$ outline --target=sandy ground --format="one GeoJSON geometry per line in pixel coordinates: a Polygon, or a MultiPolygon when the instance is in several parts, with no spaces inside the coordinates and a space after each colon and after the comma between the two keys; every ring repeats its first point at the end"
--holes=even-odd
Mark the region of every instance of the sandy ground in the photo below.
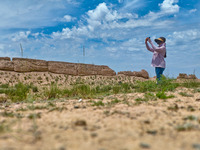
{"type": "MultiPolygon", "coordinates": [[[[0,103],[0,150],[141,150],[145,149],[160,150],[200,150],[200,92],[196,92],[192,89],[182,88],[178,88],[173,92],[168,92],[167,95],[173,94],[176,97],[165,100],[159,99],[138,103],[135,99],[144,97],[144,93],[140,93],[120,94],[104,97],[103,102],[104,106],[98,106],[94,105],[94,101],[96,102],[101,101],[96,99],[82,99],[82,102],[77,99],[61,99],[49,101],[42,99],[40,102],[40,99],[33,103],[5,103],[0,103]],[[180,96],[180,92],[188,94],[188,96],[180,96]]],[[[45,72],[21,73],[0,71],[0,84],[5,84],[14,85],[20,82],[31,84],[32,83],[40,88],[47,87],[53,82],[57,82],[59,87],[68,87],[73,84],[83,82],[90,85],[98,84],[102,85],[119,83],[119,81],[132,83],[136,80],[144,81],[145,79],[133,77],[120,76],[112,77],[94,76],[76,77],[45,72]]],[[[1,99],[4,100],[7,96],[0,94],[1,99]]]]}
{"type": "Polygon", "coordinates": [[[164,100],[158,99],[155,101],[150,101],[137,104],[134,100],[139,97],[143,97],[144,93],[135,93],[114,95],[106,97],[103,99],[104,106],[92,106],[93,102],[99,100],[87,100],[83,99],[80,103],[78,99],[71,100],[61,99],[61,100],[34,102],[36,103],[20,103],[8,105],[6,104],[1,104],[0,111],[1,115],[0,116],[0,150],[141,150],[145,149],[160,150],[200,150],[200,93],[194,93],[190,90],[184,88],[180,88],[172,93],[167,93],[175,95],[175,98],[164,100]],[[178,94],[180,92],[186,92],[192,95],[192,97],[185,97],[178,94]],[[112,104],[108,102],[118,99],[118,103],[112,104]]]}

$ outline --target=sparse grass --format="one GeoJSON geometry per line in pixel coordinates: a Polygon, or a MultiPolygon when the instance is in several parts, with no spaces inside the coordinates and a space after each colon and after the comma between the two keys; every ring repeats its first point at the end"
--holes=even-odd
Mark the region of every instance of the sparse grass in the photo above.
{"type": "Polygon", "coordinates": [[[162,92],[158,92],[156,93],[156,97],[160,98],[158,99],[163,99],[174,98],[176,96],[172,95],[167,96],[163,90],[162,92]]]}
{"type": "Polygon", "coordinates": [[[197,128],[198,127],[190,123],[185,123],[181,125],[178,125],[175,129],[180,132],[183,131],[187,131],[196,130],[197,128]]]}
{"type": "Polygon", "coordinates": [[[4,93],[14,102],[21,101],[25,100],[27,98],[27,94],[28,94],[30,87],[31,89],[30,85],[22,84],[24,83],[19,82],[19,83],[14,86],[15,87],[10,87],[6,89],[4,89],[4,93]]]}
{"type": "Polygon", "coordinates": [[[200,82],[196,82],[196,80],[185,80],[185,82],[181,84],[183,87],[190,88],[196,88],[200,87],[200,82]]]}
{"type": "Polygon", "coordinates": [[[0,123],[0,134],[3,133],[4,133],[10,130],[9,126],[4,123],[0,123]]]}
{"type": "Polygon", "coordinates": [[[119,85],[115,85],[113,88],[113,92],[114,94],[118,94],[120,91],[121,87],[119,85]]]}
{"type": "Polygon", "coordinates": [[[0,88],[9,88],[9,84],[2,84],[1,83],[0,88]]]}
{"type": "Polygon", "coordinates": [[[50,89],[46,89],[45,91],[45,95],[48,99],[52,99],[59,98],[61,93],[61,91],[58,87],[57,84],[51,84],[50,89]]]}
{"type": "Polygon", "coordinates": [[[31,113],[33,114],[29,114],[28,117],[29,119],[33,119],[34,120],[38,118],[41,118],[41,113],[31,113]]]}
{"type": "Polygon", "coordinates": [[[183,120],[196,121],[198,121],[198,117],[191,115],[190,116],[184,117],[183,120]]]}
{"type": "Polygon", "coordinates": [[[47,109],[47,107],[45,106],[36,106],[32,104],[33,105],[29,105],[28,104],[27,109],[32,110],[40,110],[47,109]]]}
{"type": "Polygon", "coordinates": [[[157,97],[152,93],[145,93],[144,98],[137,98],[134,100],[138,103],[144,102],[153,101],[157,100],[157,97]]]}
{"type": "Polygon", "coordinates": [[[173,105],[167,108],[169,110],[174,111],[178,111],[179,109],[178,105],[176,104],[173,105]]]}
{"type": "Polygon", "coordinates": [[[15,110],[18,111],[28,111],[28,109],[26,108],[21,107],[21,108],[15,110]]]}
{"type": "Polygon", "coordinates": [[[195,108],[193,106],[189,105],[187,108],[188,111],[193,112],[195,111],[195,108]]]}
{"type": "Polygon", "coordinates": [[[116,98],[115,99],[111,101],[106,103],[107,106],[112,106],[116,104],[122,102],[116,98]]]}
{"type": "Polygon", "coordinates": [[[56,107],[56,105],[54,103],[50,102],[48,102],[47,107],[56,107]]]}
{"type": "Polygon", "coordinates": [[[96,101],[98,102],[94,101],[93,102],[92,106],[104,106],[105,104],[101,101],[96,101]]]}
{"type": "Polygon", "coordinates": [[[67,110],[67,108],[65,107],[54,107],[48,110],[50,111],[47,112],[57,111],[61,112],[65,110],[67,110]]]}
{"type": "Polygon", "coordinates": [[[179,95],[186,97],[192,97],[194,96],[185,92],[180,92],[179,95]]]}
{"type": "Polygon", "coordinates": [[[137,81],[135,85],[134,85],[136,93],[137,92],[143,92],[141,93],[147,92],[151,92],[166,91],[174,91],[179,85],[179,83],[175,83],[174,81],[176,80],[168,78],[167,78],[163,76],[160,82],[159,83],[158,85],[155,81],[148,81],[140,82],[142,81],[137,81]]]}
{"type": "Polygon", "coordinates": [[[15,117],[15,114],[13,112],[5,111],[1,113],[1,116],[6,117],[11,117],[11,118],[15,117]]]}

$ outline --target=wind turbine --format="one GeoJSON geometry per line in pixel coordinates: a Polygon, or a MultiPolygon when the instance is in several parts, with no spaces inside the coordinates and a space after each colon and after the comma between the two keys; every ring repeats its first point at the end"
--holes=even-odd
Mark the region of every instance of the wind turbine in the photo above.
{"type": "Polygon", "coordinates": [[[21,55],[22,59],[23,57],[23,51],[22,44],[20,43],[21,55]]]}

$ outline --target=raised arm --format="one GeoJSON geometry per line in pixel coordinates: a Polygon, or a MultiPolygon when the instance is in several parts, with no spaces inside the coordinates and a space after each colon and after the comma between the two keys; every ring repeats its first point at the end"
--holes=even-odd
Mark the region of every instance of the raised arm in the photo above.
{"type": "Polygon", "coordinates": [[[150,52],[154,52],[153,48],[151,48],[148,44],[146,40],[145,43],[147,50],[152,51],[150,52]]]}
{"type": "Polygon", "coordinates": [[[166,45],[164,44],[160,47],[155,46],[152,42],[151,39],[149,42],[151,45],[154,51],[161,52],[165,51],[166,47],[166,45]]]}

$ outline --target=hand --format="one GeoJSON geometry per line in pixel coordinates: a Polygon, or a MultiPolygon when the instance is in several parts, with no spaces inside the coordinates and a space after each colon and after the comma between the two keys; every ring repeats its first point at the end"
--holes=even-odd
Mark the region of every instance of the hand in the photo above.
{"type": "Polygon", "coordinates": [[[148,36],[145,40],[145,43],[148,43],[146,42],[150,39],[149,38],[148,36]]]}
{"type": "Polygon", "coordinates": [[[149,37],[148,41],[151,42],[151,39],[149,37]]]}

